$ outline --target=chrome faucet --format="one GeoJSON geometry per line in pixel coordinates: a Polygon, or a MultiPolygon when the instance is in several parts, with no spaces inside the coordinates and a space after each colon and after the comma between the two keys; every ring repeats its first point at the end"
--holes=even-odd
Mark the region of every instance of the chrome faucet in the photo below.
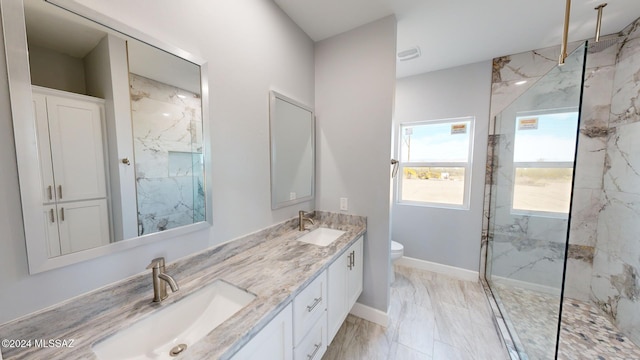
{"type": "Polygon", "coordinates": [[[147,269],[152,269],[152,277],[153,281],[154,295],[153,302],[160,302],[168,297],[167,290],[167,285],[168,283],[173,293],[179,290],[179,287],[175,281],[172,277],[165,273],[165,259],[162,257],[151,260],[153,261],[147,266],[147,269]]]}
{"type": "Polygon", "coordinates": [[[299,231],[304,231],[306,230],[305,225],[305,221],[309,221],[312,225],[316,223],[314,221],[311,217],[315,216],[315,211],[312,213],[307,213],[304,211],[300,210],[298,220],[299,218],[299,231]]]}

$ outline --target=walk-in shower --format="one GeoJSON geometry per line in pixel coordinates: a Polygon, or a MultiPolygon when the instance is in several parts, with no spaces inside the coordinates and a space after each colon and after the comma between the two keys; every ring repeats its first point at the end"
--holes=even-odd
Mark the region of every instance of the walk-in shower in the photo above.
{"type": "Polygon", "coordinates": [[[513,359],[640,358],[640,304],[640,244],[637,240],[640,224],[640,144],[640,104],[636,105],[640,90],[640,58],[640,20],[623,29],[608,46],[597,47],[574,43],[569,45],[569,54],[561,67],[557,61],[560,48],[545,49],[494,59],[493,85],[491,110],[493,123],[490,132],[485,197],[485,221],[483,229],[483,273],[496,315],[513,359]]]}
{"type": "Polygon", "coordinates": [[[534,358],[553,358],[558,328],[569,218],[584,64],[586,48],[583,44],[567,57],[563,66],[556,66],[505,109],[494,117],[492,137],[492,180],[490,189],[488,262],[486,276],[510,329],[519,353],[535,354],[534,358]],[[543,305],[536,306],[518,291],[535,291],[549,296],[543,305]]]}

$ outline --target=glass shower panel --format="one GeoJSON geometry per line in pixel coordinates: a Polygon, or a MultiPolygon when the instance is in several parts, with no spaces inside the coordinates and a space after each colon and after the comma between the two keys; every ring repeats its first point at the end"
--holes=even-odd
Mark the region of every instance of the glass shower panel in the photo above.
{"type": "Polygon", "coordinates": [[[494,119],[492,179],[489,226],[489,241],[486,277],[517,349],[522,359],[555,359],[560,311],[571,196],[585,55],[585,47],[581,46],[566,59],[564,66],[557,66],[539,80],[494,119]]]}

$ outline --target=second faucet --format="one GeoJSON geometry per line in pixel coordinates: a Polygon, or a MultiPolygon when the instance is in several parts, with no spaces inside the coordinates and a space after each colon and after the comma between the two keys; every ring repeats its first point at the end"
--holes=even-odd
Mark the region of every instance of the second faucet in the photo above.
{"type": "Polygon", "coordinates": [[[315,224],[314,220],[311,218],[315,216],[315,211],[310,213],[308,213],[300,209],[298,218],[299,222],[299,231],[304,231],[306,230],[305,225],[305,221],[306,221],[310,222],[313,226],[315,224]]]}

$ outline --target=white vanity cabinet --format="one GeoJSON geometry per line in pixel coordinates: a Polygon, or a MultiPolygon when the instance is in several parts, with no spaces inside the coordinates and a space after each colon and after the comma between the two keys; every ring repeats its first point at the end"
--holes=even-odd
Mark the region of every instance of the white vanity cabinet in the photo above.
{"type": "Polygon", "coordinates": [[[360,237],[355,243],[299,293],[289,305],[232,357],[232,360],[279,360],[283,359],[304,360],[320,360],[325,352],[329,344],[344,321],[348,313],[362,291],[363,275],[363,237],[360,237]]]}
{"type": "Polygon", "coordinates": [[[40,169],[43,212],[50,257],[57,256],[110,243],[110,238],[106,180],[103,113],[104,101],[101,99],[33,86],[33,103],[36,120],[38,152],[40,169]]]}
{"type": "Polygon", "coordinates": [[[334,262],[329,266],[328,273],[328,305],[327,309],[328,321],[328,339],[331,341],[341,326],[349,312],[357,300],[362,291],[363,281],[363,237],[361,237],[334,262]]]}
{"type": "Polygon", "coordinates": [[[292,304],[290,303],[257,334],[235,354],[233,355],[232,360],[247,360],[251,359],[260,360],[293,360],[292,304]]]}

